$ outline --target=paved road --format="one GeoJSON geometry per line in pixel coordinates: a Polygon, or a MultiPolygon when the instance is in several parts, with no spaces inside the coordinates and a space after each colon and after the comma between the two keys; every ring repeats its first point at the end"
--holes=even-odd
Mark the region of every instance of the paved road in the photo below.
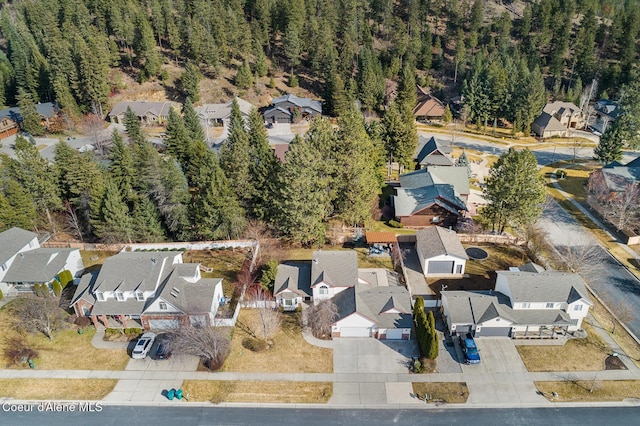
{"type": "Polygon", "coordinates": [[[572,216],[554,202],[549,204],[539,222],[548,233],[550,242],[556,247],[567,246],[580,248],[577,250],[585,250],[585,247],[593,247],[594,257],[599,261],[583,273],[583,277],[595,293],[614,311],[622,312],[621,306],[629,311],[628,318],[621,318],[629,328],[636,336],[640,336],[640,281],[634,276],[605,250],[586,229],[576,222],[572,216]]]}
{"type": "Polygon", "coordinates": [[[45,424],[52,426],[62,426],[96,424],[103,426],[119,426],[125,424],[133,424],[137,426],[180,425],[289,425],[296,426],[302,423],[309,426],[318,425],[388,425],[392,424],[409,425],[425,424],[434,425],[548,425],[553,424],[566,425],[630,425],[637,424],[640,408],[634,407],[593,407],[501,409],[472,409],[444,410],[432,405],[429,410],[423,406],[414,410],[400,409],[385,410],[371,409],[364,410],[330,409],[260,408],[191,407],[103,406],[99,413],[59,412],[0,413],[0,418],[3,424],[11,426],[45,424]]]}

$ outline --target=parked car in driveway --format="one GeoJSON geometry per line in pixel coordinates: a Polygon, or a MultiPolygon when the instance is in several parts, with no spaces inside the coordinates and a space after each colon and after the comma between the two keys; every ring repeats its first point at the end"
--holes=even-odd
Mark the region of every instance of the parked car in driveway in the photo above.
{"type": "Polygon", "coordinates": [[[168,347],[166,339],[159,339],[153,358],[156,360],[165,360],[170,358],[171,354],[171,353],[168,347]]]}
{"type": "Polygon", "coordinates": [[[142,335],[136,344],[133,350],[132,354],[132,358],[137,359],[144,359],[148,354],[150,349],[154,342],[156,337],[155,333],[147,332],[142,335]]]}
{"type": "Polygon", "coordinates": [[[461,337],[462,349],[465,359],[466,364],[478,364],[481,362],[479,353],[476,345],[474,339],[469,335],[465,335],[467,336],[461,337]]]}

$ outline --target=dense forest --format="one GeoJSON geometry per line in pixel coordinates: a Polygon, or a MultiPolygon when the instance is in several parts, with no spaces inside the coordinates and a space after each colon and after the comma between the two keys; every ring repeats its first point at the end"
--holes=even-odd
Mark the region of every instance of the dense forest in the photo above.
{"type": "Polygon", "coordinates": [[[640,1],[552,0],[502,2],[471,0],[19,0],[3,3],[0,13],[0,104],[28,106],[39,101],[55,101],[69,118],[89,113],[105,116],[111,95],[121,89],[123,74],[141,83],[151,80],[166,82],[168,64],[184,69],[175,100],[185,101],[184,111],[173,111],[167,127],[167,151],[160,155],[144,137],[137,120],[128,117],[126,139],[116,133],[104,158],[77,152],[64,143],[59,143],[54,164],[49,164],[28,141],[18,137],[15,158],[1,158],[0,226],[62,228],[62,222],[81,239],[109,241],[145,241],[224,238],[241,235],[248,220],[260,221],[282,235],[307,244],[322,240],[327,222],[334,219],[353,226],[369,218],[382,180],[379,172],[389,156],[409,167],[417,136],[411,110],[415,104],[415,83],[426,86],[446,101],[451,95],[464,94],[461,118],[480,125],[498,121],[524,135],[549,97],[578,101],[584,86],[598,79],[597,96],[617,97],[636,72],[640,31],[640,1]],[[199,76],[215,80],[226,70],[233,70],[238,90],[251,90],[254,79],[284,72],[291,87],[299,85],[323,100],[325,114],[337,117],[338,130],[327,120],[315,120],[306,136],[295,138],[285,164],[277,162],[269,147],[261,118],[255,111],[246,129],[236,113],[227,142],[219,157],[207,148],[191,102],[197,102],[199,76]],[[388,81],[397,81],[397,97],[388,96],[388,81]],[[362,112],[382,120],[363,120],[362,112]]]}

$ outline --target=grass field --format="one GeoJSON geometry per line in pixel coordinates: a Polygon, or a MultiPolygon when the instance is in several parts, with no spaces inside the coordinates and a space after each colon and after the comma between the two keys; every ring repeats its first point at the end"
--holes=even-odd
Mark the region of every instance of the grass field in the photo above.
{"type": "Polygon", "coordinates": [[[432,400],[437,400],[444,401],[448,403],[466,403],[469,395],[469,391],[465,382],[414,382],[412,385],[414,394],[418,395],[430,395],[432,400]]]}
{"type": "Polygon", "coordinates": [[[228,402],[275,403],[326,403],[332,395],[333,384],[329,382],[295,382],[231,381],[204,381],[188,380],[183,382],[183,388],[190,401],[209,401],[213,403],[228,402]]]}
{"type": "MultiPolygon", "coordinates": [[[[225,361],[221,371],[236,372],[275,372],[292,373],[297,372],[320,373],[328,373],[333,371],[333,359],[332,350],[311,345],[306,342],[301,334],[300,313],[282,314],[283,323],[280,330],[272,340],[273,344],[270,349],[260,352],[253,352],[243,346],[242,341],[250,335],[236,325],[233,334],[230,352],[225,361]]],[[[238,322],[247,324],[257,315],[257,310],[245,308],[240,311],[238,322]]]]}
{"type": "Polygon", "coordinates": [[[106,379],[0,379],[0,395],[3,397],[25,400],[101,400],[113,390],[118,380],[106,379]]]}
{"type": "Polygon", "coordinates": [[[611,353],[610,349],[596,333],[590,325],[583,323],[583,328],[588,332],[588,337],[584,339],[571,339],[563,346],[549,345],[551,346],[521,345],[517,345],[516,347],[528,371],[532,372],[583,371],[600,371],[604,369],[604,362],[606,357],[611,353]]]}
{"type": "Polygon", "coordinates": [[[225,295],[232,296],[234,284],[237,279],[237,275],[243,264],[250,256],[246,249],[236,249],[234,250],[228,249],[226,250],[208,250],[188,251],[183,254],[183,261],[186,263],[200,263],[204,266],[212,268],[213,272],[201,272],[202,278],[223,278],[223,291],[225,295]]]}
{"type": "Polygon", "coordinates": [[[640,398],[640,381],[634,381],[630,380],[622,381],[599,381],[595,375],[594,380],[588,381],[562,381],[534,382],[537,389],[549,400],[555,402],[590,402],[613,401],[621,401],[627,398],[640,398]],[[559,397],[553,397],[553,392],[557,393],[559,397]]]}
{"type": "MultiPolygon", "coordinates": [[[[27,334],[22,337],[25,345],[37,351],[40,356],[34,361],[36,369],[59,370],[67,369],[90,370],[97,369],[106,370],[123,370],[130,358],[124,349],[96,349],[90,343],[96,331],[92,327],[87,327],[83,334],[78,334],[75,327],[69,325],[69,328],[57,332],[52,342],[41,333],[27,334]]],[[[10,361],[5,354],[9,340],[21,336],[11,328],[11,318],[8,312],[12,304],[20,299],[16,300],[4,306],[0,311],[0,366],[10,365],[10,361]]],[[[11,366],[11,368],[29,368],[25,366],[11,366]]]]}

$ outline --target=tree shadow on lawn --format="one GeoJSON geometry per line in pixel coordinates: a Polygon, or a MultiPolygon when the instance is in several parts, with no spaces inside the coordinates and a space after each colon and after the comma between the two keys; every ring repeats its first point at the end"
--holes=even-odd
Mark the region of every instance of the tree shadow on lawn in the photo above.
{"type": "Polygon", "coordinates": [[[483,275],[471,275],[467,278],[445,278],[433,280],[434,281],[429,280],[429,288],[439,297],[442,290],[451,291],[481,291],[494,290],[496,276],[495,272],[489,272],[488,277],[483,275]]]}

